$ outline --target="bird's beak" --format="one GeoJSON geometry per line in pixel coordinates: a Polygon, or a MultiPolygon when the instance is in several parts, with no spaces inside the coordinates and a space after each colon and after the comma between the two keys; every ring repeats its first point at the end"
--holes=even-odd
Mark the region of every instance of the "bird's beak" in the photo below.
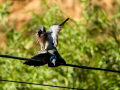
{"type": "Polygon", "coordinates": [[[38,34],[37,32],[37,36],[40,36],[38,34]]]}
{"type": "Polygon", "coordinates": [[[55,62],[54,65],[55,67],[55,62]]]}

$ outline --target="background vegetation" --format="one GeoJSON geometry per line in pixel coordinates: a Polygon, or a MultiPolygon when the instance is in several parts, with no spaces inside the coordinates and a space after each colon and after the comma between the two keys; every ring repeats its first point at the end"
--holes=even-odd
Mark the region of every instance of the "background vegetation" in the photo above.
{"type": "MultiPolygon", "coordinates": [[[[119,27],[120,17],[119,19],[120,13],[118,12],[114,15],[109,20],[106,14],[101,8],[92,6],[91,5],[88,9],[87,6],[88,2],[83,0],[81,2],[84,6],[83,16],[80,20],[75,21],[71,19],[65,24],[62,31],[60,32],[59,37],[59,44],[57,48],[62,57],[67,61],[65,62],[72,64],[88,66],[108,69],[119,70],[120,70],[120,25],[119,27]]],[[[120,90],[120,74],[116,73],[100,71],[92,70],[81,69],[70,67],[61,66],[59,67],[51,68],[46,65],[41,67],[36,67],[24,65],[23,64],[24,61],[17,60],[5,58],[0,58],[0,79],[14,80],[19,81],[27,82],[31,82],[43,84],[58,85],[62,86],[79,88],[83,89],[98,90],[120,90]]],[[[50,9],[44,1],[42,3],[47,6],[40,8],[44,10],[41,16],[37,15],[38,14],[33,13],[33,18],[28,25],[25,26],[22,30],[18,31],[11,27],[9,27],[5,24],[6,20],[8,14],[10,14],[7,9],[9,6],[9,4],[5,4],[0,6],[0,17],[0,22],[4,25],[5,29],[4,32],[8,39],[7,48],[1,48],[0,53],[1,54],[5,54],[9,55],[29,58],[35,54],[40,48],[39,44],[33,39],[35,33],[38,28],[43,26],[43,25],[48,29],[51,25],[60,23],[64,20],[63,16],[67,17],[61,10],[58,6],[54,5],[50,9]]],[[[32,85],[13,83],[1,82],[0,80],[0,90],[38,90],[36,89],[45,90],[62,90],[58,88],[45,87],[36,85],[32,85]]],[[[119,6],[117,6],[117,8],[119,12],[119,6]]],[[[64,90],[66,89],[61,89],[64,90]]]]}

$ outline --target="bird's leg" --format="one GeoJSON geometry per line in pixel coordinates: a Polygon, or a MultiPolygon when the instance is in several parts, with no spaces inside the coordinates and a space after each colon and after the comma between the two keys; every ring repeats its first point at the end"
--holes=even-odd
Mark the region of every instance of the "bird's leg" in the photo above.
{"type": "Polygon", "coordinates": [[[45,63],[45,60],[43,60],[43,63],[45,63]]]}
{"type": "Polygon", "coordinates": [[[45,50],[43,45],[41,45],[41,51],[45,50]]]}
{"type": "Polygon", "coordinates": [[[46,49],[41,49],[41,51],[44,51],[46,49]]]}
{"type": "Polygon", "coordinates": [[[46,49],[42,48],[41,47],[41,51],[44,51],[46,49]]]}

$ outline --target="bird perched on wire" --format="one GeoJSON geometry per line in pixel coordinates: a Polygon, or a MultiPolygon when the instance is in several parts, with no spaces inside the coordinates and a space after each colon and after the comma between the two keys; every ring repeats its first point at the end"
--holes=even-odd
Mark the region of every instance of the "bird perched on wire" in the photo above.
{"type": "Polygon", "coordinates": [[[40,29],[37,31],[37,37],[39,42],[41,46],[41,50],[46,50],[55,49],[56,46],[57,48],[58,42],[58,34],[61,30],[62,26],[70,19],[68,17],[65,21],[58,25],[54,25],[50,27],[48,31],[46,33],[46,30],[44,26],[40,29]]]}
{"type": "Polygon", "coordinates": [[[56,67],[61,65],[59,63],[65,64],[66,64],[65,60],[62,58],[56,49],[52,49],[50,50],[41,50],[39,51],[33,56],[30,58],[33,59],[42,60],[42,62],[36,61],[25,61],[24,64],[32,66],[41,66],[47,64],[48,64],[49,67],[56,67]],[[56,62],[60,62],[58,63],[56,62]]]}

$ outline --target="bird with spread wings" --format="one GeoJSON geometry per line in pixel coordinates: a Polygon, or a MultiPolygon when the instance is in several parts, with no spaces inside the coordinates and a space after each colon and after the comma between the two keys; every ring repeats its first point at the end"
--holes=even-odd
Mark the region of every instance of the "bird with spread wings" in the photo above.
{"type": "Polygon", "coordinates": [[[39,42],[41,46],[41,50],[46,50],[55,49],[57,47],[58,43],[58,34],[61,30],[62,26],[70,19],[68,17],[65,21],[58,25],[54,25],[50,27],[48,31],[46,33],[46,30],[44,26],[40,29],[37,31],[37,37],[39,42]]]}
{"type": "Polygon", "coordinates": [[[57,63],[57,62],[65,64],[66,63],[65,61],[60,55],[56,48],[58,44],[58,34],[61,30],[61,28],[65,23],[65,22],[69,20],[69,19],[68,17],[65,21],[58,25],[54,25],[50,27],[48,31],[46,33],[46,30],[44,26],[40,29],[37,31],[37,37],[39,42],[41,46],[41,49],[43,50],[38,51],[35,55],[30,58],[34,59],[43,60],[43,61],[44,62],[40,63],[37,61],[27,61],[23,63],[31,66],[40,66],[44,65],[48,63],[48,66],[51,67],[56,67],[61,65],[57,63]]]}

